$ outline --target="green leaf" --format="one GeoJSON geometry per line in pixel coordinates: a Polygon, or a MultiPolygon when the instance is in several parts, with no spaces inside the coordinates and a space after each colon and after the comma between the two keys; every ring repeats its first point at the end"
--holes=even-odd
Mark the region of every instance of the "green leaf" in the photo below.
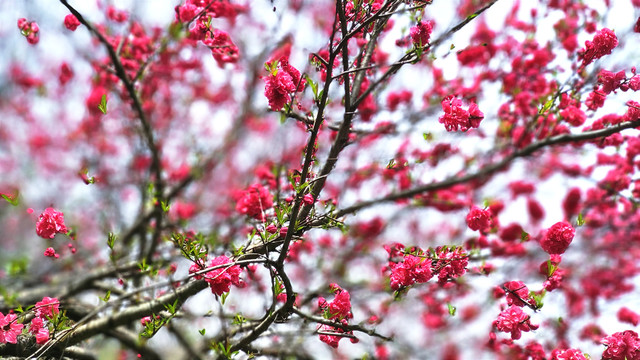
{"type": "Polygon", "coordinates": [[[455,315],[457,308],[449,303],[447,303],[447,304],[449,315],[454,316],[456,316],[455,315]]]}
{"type": "Polygon", "coordinates": [[[583,217],[582,213],[579,213],[577,219],[577,226],[583,226],[585,223],[585,221],[583,217]]]}
{"type": "Polygon", "coordinates": [[[16,191],[15,194],[8,194],[0,193],[0,196],[12,205],[16,207],[19,203],[18,197],[20,192],[16,191]]]}
{"type": "Polygon", "coordinates": [[[117,235],[114,234],[110,232],[108,234],[107,244],[110,249],[113,249],[116,238],[117,240],[117,235]]]}
{"type": "Polygon", "coordinates": [[[168,202],[162,201],[161,200],[161,205],[164,212],[167,213],[169,212],[170,208],[170,204],[168,202]]]}
{"type": "Polygon", "coordinates": [[[206,329],[204,328],[197,331],[203,336],[205,335],[206,329]]]}
{"type": "Polygon", "coordinates": [[[523,230],[521,233],[521,242],[525,242],[529,240],[530,239],[530,235],[526,232],[523,230]]]}
{"type": "Polygon", "coordinates": [[[539,114],[542,114],[549,110],[553,105],[555,101],[555,99],[553,96],[552,98],[545,102],[545,103],[541,109],[539,110],[539,114]]]}
{"type": "Polygon", "coordinates": [[[424,132],[423,135],[424,140],[429,142],[433,140],[434,138],[433,134],[429,132],[424,132]]]}
{"type": "Polygon", "coordinates": [[[476,13],[472,14],[466,17],[468,18],[465,19],[470,20],[471,20],[478,16],[478,15],[479,14],[476,13]]]}
{"type": "Polygon", "coordinates": [[[106,94],[103,94],[101,100],[100,104],[98,106],[99,110],[104,114],[106,115],[107,113],[107,107],[106,94]]]}
{"type": "Polygon", "coordinates": [[[105,296],[102,298],[100,299],[103,300],[104,302],[108,302],[110,298],[111,292],[112,291],[108,290],[105,296]]]}
{"type": "Polygon", "coordinates": [[[224,305],[228,296],[229,296],[229,292],[225,292],[227,293],[223,293],[221,297],[221,304],[224,305]]]}

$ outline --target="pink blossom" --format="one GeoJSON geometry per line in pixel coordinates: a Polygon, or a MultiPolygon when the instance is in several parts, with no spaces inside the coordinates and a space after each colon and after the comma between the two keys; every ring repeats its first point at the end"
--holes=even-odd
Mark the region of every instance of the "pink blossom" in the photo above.
{"type": "Polygon", "coordinates": [[[554,359],[561,360],[587,360],[587,359],[581,351],[577,349],[565,349],[567,350],[562,350],[554,353],[554,359]]]}
{"type": "Polygon", "coordinates": [[[5,317],[0,311],[0,344],[8,343],[17,344],[17,336],[21,334],[24,325],[16,321],[17,317],[15,314],[7,314],[5,317]]]}
{"type": "Polygon", "coordinates": [[[48,342],[49,338],[49,330],[46,328],[40,328],[36,334],[36,343],[40,345],[42,345],[48,342]]]}
{"type": "Polygon", "coordinates": [[[621,307],[617,313],[617,317],[619,321],[624,323],[628,323],[634,326],[637,326],[640,321],[640,315],[626,307],[621,307]]]}
{"type": "Polygon", "coordinates": [[[264,93],[268,100],[270,106],[272,110],[277,111],[281,110],[285,105],[291,101],[290,93],[303,90],[305,81],[301,77],[300,73],[297,69],[290,65],[287,59],[284,57],[279,60],[277,71],[264,78],[265,84],[265,91],[264,93]]]}
{"type": "Polygon", "coordinates": [[[575,230],[568,222],[558,222],[548,229],[546,233],[540,242],[542,249],[549,254],[560,254],[564,253],[573,239],[575,234],[575,230]]]}
{"type": "Polygon", "coordinates": [[[35,21],[31,22],[28,21],[24,18],[20,18],[17,22],[18,27],[20,30],[22,35],[25,36],[28,42],[33,45],[37,44],[39,41],[39,27],[35,21]]]}
{"type": "Polygon", "coordinates": [[[260,184],[254,184],[244,191],[242,196],[238,201],[236,205],[236,209],[238,212],[259,220],[265,220],[264,212],[273,206],[273,201],[272,196],[267,189],[266,189],[260,184]]]}
{"type": "Polygon", "coordinates": [[[410,35],[412,40],[415,45],[419,47],[426,46],[429,42],[430,37],[432,30],[432,23],[427,21],[422,21],[410,28],[410,35]]]}
{"type": "Polygon", "coordinates": [[[72,31],[76,31],[77,27],[81,25],[80,21],[76,18],[76,16],[72,14],[68,14],[64,19],[64,26],[68,29],[72,31]]]}
{"type": "Polygon", "coordinates": [[[511,338],[514,340],[520,339],[522,331],[528,332],[528,331],[537,329],[538,325],[531,325],[529,317],[519,306],[511,306],[499,314],[494,324],[499,331],[504,332],[511,333],[511,338]]]}
{"type": "Polygon", "coordinates": [[[351,310],[350,295],[348,291],[341,289],[339,289],[335,297],[328,305],[329,319],[336,319],[341,320],[345,318],[352,318],[351,310]]]}
{"type": "Polygon", "coordinates": [[[506,292],[506,296],[507,304],[510,305],[520,306],[521,307],[526,305],[525,301],[529,298],[529,291],[526,285],[521,281],[511,281],[504,284],[503,286],[506,292]]]}
{"type": "Polygon", "coordinates": [[[618,40],[614,32],[606,27],[597,32],[592,41],[585,41],[585,47],[579,52],[579,56],[582,60],[581,68],[587,65],[593,62],[593,61],[611,53],[614,48],[618,45],[618,40]]]}
{"type": "Polygon", "coordinates": [[[602,360],[636,360],[640,359],[640,340],[637,333],[627,329],[626,331],[614,333],[613,335],[605,337],[601,342],[607,347],[602,356],[602,360]]]}
{"type": "Polygon", "coordinates": [[[415,283],[425,283],[433,276],[431,268],[431,261],[428,259],[408,254],[404,256],[403,262],[393,263],[390,266],[390,286],[393,290],[397,290],[403,287],[411,286],[415,283]]]}
{"type": "Polygon", "coordinates": [[[59,253],[58,255],[52,247],[48,247],[44,252],[44,256],[46,257],[50,257],[59,258],[59,253]]]}
{"type": "Polygon", "coordinates": [[[36,231],[37,235],[46,239],[53,239],[56,233],[66,233],[68,230],[64,223],[64,217],[63,213],[56,210],[52,208],[48,208],[40,215],[36,225],[36,231]]]}
{"type": "Polygon", "coordinates": [[[574,126],[578,126],[583,125],[586,119],[586,116],[584,112],[578,108],[572,105],[571,105],[566,108],[560,112],[560,114],[564,120],[574,126]]]}
{"type": "Polygon", "coordinates": [[[482,209],[476,206],[473,206],[468,214],[467,213],[466,222],[469,228],[474,231],[478,230],[482,232],[488,231],[490,229],[492,222],[490,210],[482,209]]]}
{"type": "Polygon", "coordinates": [[[59,313],[59,300],[56,298],[44,297],[40,302],[35,303],[36,312],[36,316],[43,318],[52,318],[54,315],[59,313]]]}
{"type": "MultiPolygon", "coordinates": [[[[214,270],[204,274],[205,280],[209,285],[213,293],[219,296],[226,292],[229,292],[231,285],[240,286],[241,284],[240,276],[242,269],[237,265],[234,265],[214,270]]],[[[226,256],[222,255],[212,260],[209,266],[212,267],[220,265],[232,263],[232,261],[226,256]]]]}
{"type": "Polygon", "coordinates": [[[444,114],[439,118],[439,122],[445,125],[446,131],[458,131],[459,128],[462,131],[466,131],[471,128],[478,128],[481,121],[484,117],[484,114],[478,108],[477,104],[473,103],[469,104],[468,111],[462,108],[463,104],[462,100],[457,98],[452,95],[449,95],[443,99],[441,103],[444,114]]]}

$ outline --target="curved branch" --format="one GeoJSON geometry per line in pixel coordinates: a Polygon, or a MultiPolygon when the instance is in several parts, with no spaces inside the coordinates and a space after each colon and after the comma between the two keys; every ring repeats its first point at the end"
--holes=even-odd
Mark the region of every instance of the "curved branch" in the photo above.
{"type": "MultiPolygon", "coordinates": [[[[390,194],[381,198],[365,201],[338,211],[331,216],[334,218],[338,218],[378,204],[409,198],[427,192],[448,188],[455,185],[465,183],[474,180],[485,178],[490,175],[505,168],[515,159],[529,156],[541,149],[549,146],[566,144],[606,137],[626,129],[634,128],[640,126],[640,119],[632,121],[626,122],[603,129],[588,131],[576,134],[564,134],[547,138],[529,145],[522,149],[516,151],[498,162],[488,165],[473,173],[462,176],[452,176],[442,181],[424,185],[404,191],[390,194]]],[[[316,226],[324,224],[327,220],[321,219],[308,225],[309,226],[316,226]]]]}

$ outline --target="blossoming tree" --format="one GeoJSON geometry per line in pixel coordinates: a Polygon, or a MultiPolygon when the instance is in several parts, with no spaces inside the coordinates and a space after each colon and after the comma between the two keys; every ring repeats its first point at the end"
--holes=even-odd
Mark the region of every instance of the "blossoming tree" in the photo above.
{"type": "Polygon", "coordinates": [[[62,0],[45,13],[25,4],[1,12],[5,27],[0,92],[0,190],[1,196],[0,355],[21,358],[183,358],[364,358],[615,359],[640,359],[638,279],[640,248],[640,164],[636,158],[640,151],[640,75],[636,75],[637,43],[640,39],[640,1],[379,0],[287,1],[195,0],[121,3],[62,0]]]}

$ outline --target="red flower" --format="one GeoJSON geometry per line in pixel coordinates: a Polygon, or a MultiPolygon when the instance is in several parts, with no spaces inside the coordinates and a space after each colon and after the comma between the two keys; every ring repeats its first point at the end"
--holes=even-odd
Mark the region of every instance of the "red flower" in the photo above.
{"type": "Polygon", "coordinates": [[[564,120],[574,126],[579,126],[585,123],[586,117],[585,113],[582,110],[572,105],[566,108],[560,112],[560,114],[564,120]]]}
{"type": "Polygon", "coordinates": [[[278,69],[276,73],[264,78],[265,84],[265,91],[264,93],[268,100],[270,106],[272,110],[277,111],[281,110],[291,99],[289,94],[297,91],[301,91],[305,83],[297,69],[290,65],[287,59],[284,57],[278,61],[278,69]]]}
{"type": "Polygon", "coordinates": [[[264,211],[272,207],[273,203],[272,196],[269,191],[259,184],[254,184],[244,191],[242,196],[238,201],[236,205],[236,209],[239,213],[244,214],[259,220],[265,220],[264,211]]]}
{"type": "Polygon", "coordinates": [[[582,64],[581,67],[588,65],[593,62],[593,61],[611,53],[613,49],[618,45],[618,41],[614,32],[607,28],[603,28],[602,30],[598,31],[594,37],[593,41],[585,41],[585,47],[580,51],[579,56],[582,60],[582,64]]]}
{"type": "Polygon", "coordinates": [[[329,319],[333,320],[336,319],[340,320],[353,317],[351,310],[350,295],[348,291],[341,289],[339,289],[333,300],[329,304],[328,302],[329,319]]]}
{"type": "Polygon", "coordinates": [[[561,254],[565,252],[575,235],[575,230],[568,222],[558,222],[548,229],[542,240],[539,242],[544,251],[550,254],[561,254]]]}
{"type": "Polygon", "coordinates": [[[36,312],[36,316],[43,318],[51,318],[55,314],[59,314],[59,300],[56,298],[44,297],[42,301],[35,303],[36,312]]]}
{"type": "Polygon", "coordinates": [[[511,333],[511,338],[514,340],[520,339],[522,331],[528,332],[528,331],[537,329],[538,325],[531,325],[529,316],[518,306],[511,306],[499,314],[497,320],[493,323],[499,331],[504,332],[511,333]]]}
{"type": "Polygon", "coordinates": [[[456,98],[452,95],[449,95],[442,100],[441,104],[445,114],[439,118],[439,122],[445,125],[446,131],[456,131],[460,128],[461,131],[466,131],[471,128],[478,128],[481,121],[484,117],[484,115],[475,103],[471,103],[467,111],[462,108],[463,104],[462,100],[456,98]]]}
{"type": "Polygon", "coordinates": [[[36,231],[37,235],[44,238],[53,239],[56,233],[66,233],[68,230],[64,224],[64,220],[63,213],[59,212],[52,208],[48,208],[40,215],[36,225],[36,231]]]}
{"type": "Polygon", "coordinates": [[[630,330],[625,330],[627,331],[614,333],[614,334],[603,339],[603,344],[607,346],[607,349],[603,352],[602,357],[603,360],[636,360],[640,359],[640,340],[637,333],[630,330]]]}
{"type": "Polygon", "coordinates": [[[408,254],[404,256],[404,261],[399,263],[395,263],[390,266],[390,285],[393,290],[397,290],[403,287],[410,286],[416,283],[424,283],[431,279],[433,275],[431,268],[431,261],[420,257],[408,254]]]}
{"type": "Polygon", "coordinates": [[[529,297],[529,291],[526,285],[521,281],[510,281],[503,285],[506,290],[506,295],[507,304],[510,305],[520,306],[521,307],[526,305],[523,300],[527,300],[529,297]]]}
{"type": "MultiPolygon", "coordinates": [[[[240,286],[242,284],[240,279],[241,269],[239,265],[233,265],[229,267],[225,267],[211,271],[205,274],[204,273],[205,280],[209,285],[212,292],[218,296],[230,291],[230,285],[240,286]]],[[[210,262],[210,267],[231,263],[232,261],[226,256],[222,255],[214,259],[210,262]]]]}
{"type": "Polygon", "coordinates": [[[626,307],[621,307],[617,313],[617,317],[620,322],[628,323],[634,325],[632,326],[637,326],[640,321],[640,315],[639,315],[628,308],[626,307]]]}
{"type": "Polygon", "coordinates": [[[20,18],[17,22],[18,27],[20,30],[22,35],[25,36],[28,42],[33,45],[37,44],[39,41],[39,27],[36,22],[29,22],[24,18],[20,18]]]}
{"type": "Polygon", "coordinates": [[[76,31],[77,27],[81,25],[80,21],[72,14],[67,14],[64,20],[64,26],[68,29],[72,31],[76,31]]]}
{"type": "Polygon", "coordinates": [[[468,214],[466,218],[466,222],[469,228],[474,231],[479,230],[482,232],[489,230],[492,224],[492,220],[490,210],[482,209],[476,206],[473,206],[468,214]]]}
{"type": "Polygon", "coordinates": [[[432,30],[432,23],[430,22],[421,21],[410,29],[410,35],[413,42],[416,46],[421,47],[427,45],[429,41],[432,30]]]}
{"type": "Polygon", "coordinates": [[[16,322],[17,315],[13,314],[7,314],[5,317],[0,311],[0,343],[3,344],[8,343],[17,344],[17,336],[20,335],[24,326],[23,324],[16,322]]]}

